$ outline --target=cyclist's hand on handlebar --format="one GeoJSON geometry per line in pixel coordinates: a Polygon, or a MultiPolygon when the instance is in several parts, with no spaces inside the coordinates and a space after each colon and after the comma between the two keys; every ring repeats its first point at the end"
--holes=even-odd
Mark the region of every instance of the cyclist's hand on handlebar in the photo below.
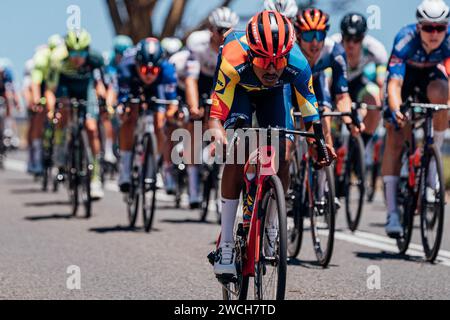
{"type": "Polygon", "coordinates": [[[321,168],[330,166],[337,158],[337,155],[334,148],[331,146],[327,144],[326,145],[327,152],[328,152],[329,159],[328,163],[326,159],[319,159],[318,147],[316,143],[309,145],[309,153],[311,157],[315,160],[317,167],[321,168]]]}
{"type": "Polygon", "coordinates": [[[404,114],[399,110],[394,113],[395,117],[396,120],[399,127],[401,128],[405,127],[406,123],[406,118],[404,114]]]}
{"type": "Polygon", "coordinates": [[[204,116],[204,111],[198,108],[190,108],[190,116],[192,120],[199,120],[203,118],[204,116]]]}

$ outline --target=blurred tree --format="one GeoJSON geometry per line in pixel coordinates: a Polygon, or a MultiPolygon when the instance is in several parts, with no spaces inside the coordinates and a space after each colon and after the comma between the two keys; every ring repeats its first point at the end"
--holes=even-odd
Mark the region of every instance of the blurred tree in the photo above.
{"type": "MultiPolygon", "coordinates": [[[[153,35],[153,27],[151,21],[151,17],[156,4],[158,0],[106,0],[114,27],[117,34],[125,34],[131,36],[135,42],[143,38],[153,35]]],[[[193,31],[206,28],[208,22],[207,18],[203,19],[197,26],[186,29],[181,25],[186,8],[189,0],[172,0],[170,8],[162,30],[161,37],[174,36],[177,32],[181,32],[186,37],[193,31]]],[[[349,4],[355,0],[333,0],[332,5],[333,11],[338,11],[347,9],[349,4]]],[[[317,5],[318,0],[298,0],[299,8],[304,8],[317,5]]],[[[220,6],[229,6],[236,0],[222,0],[220,6]]],[[[241,18],[247,21],[250,17],[244,17],[241,18]]]]}

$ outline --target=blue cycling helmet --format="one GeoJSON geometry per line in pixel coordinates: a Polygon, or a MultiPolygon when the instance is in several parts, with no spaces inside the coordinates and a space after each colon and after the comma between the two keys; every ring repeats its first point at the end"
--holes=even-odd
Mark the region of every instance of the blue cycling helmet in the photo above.
{"type": "Polygon", "coordinates": [[[125,51],[132,47],[133,47],[133,42],[131,38],[127,36],[123,35],[118,35],[120,36],[115,37],[113,43],[114,52],[117,54],[124,55],[125,51]]]}
{"type": "Polygon", "coordinates": [[[164,60],[164,51],[159,40],[155,38],[147,38],[140,41],[137,46],[136,61],[139,65],[143,66],[143,65],[151,67],[155,66],[156,67],[160,66],[164,60]]]}

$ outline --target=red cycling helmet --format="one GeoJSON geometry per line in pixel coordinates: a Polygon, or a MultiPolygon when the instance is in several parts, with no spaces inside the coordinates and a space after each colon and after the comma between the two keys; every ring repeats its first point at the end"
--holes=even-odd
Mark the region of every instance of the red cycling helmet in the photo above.
{"type": "Polygon", "coordinates": [[[330,27],[329,22],[329,15],[319,9],[313,8],[309,8],[300,12],[297,17],[296,28],[296,32],[319,31],[328,31],[330,27]]]}
{"type": "Polygon", "coordinates": [[[251,53],[256,56],[270,58],[279,58],[287,55],[292,50],[296,38],[294,29],[290,21],[283,15],[275,11],[263,11],[252,18],[248,24],[247,29],[247,40],[251,53]]]}

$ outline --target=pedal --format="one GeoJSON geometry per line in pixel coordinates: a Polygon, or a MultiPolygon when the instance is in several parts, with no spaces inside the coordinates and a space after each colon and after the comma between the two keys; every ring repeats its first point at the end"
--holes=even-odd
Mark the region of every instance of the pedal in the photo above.
{"type": "Polygon", "coordinates": [[[216,259],[216,251],[212,251],[214,252],[209,253],[207,257],[209,262],[212,266],[214,266],[216,259]]]}
{"type": "Polygon", "coordinates": [[[227,285],[231,283],[237,283],[237,277],[233,275],[216,275],[216,277],[220,283],[221,283],[226,286],[227,285]]]}

